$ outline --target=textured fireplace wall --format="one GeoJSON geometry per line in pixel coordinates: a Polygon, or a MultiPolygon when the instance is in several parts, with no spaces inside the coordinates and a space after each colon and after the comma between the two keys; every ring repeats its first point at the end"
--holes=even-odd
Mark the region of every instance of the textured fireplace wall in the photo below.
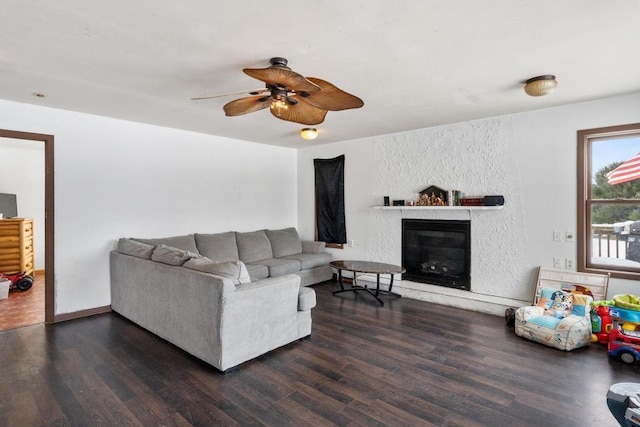
{"type": "Polygon", "coordinates": [[[397,264],[401,263],[401,218],[460,220],[471,220],[471,292],[527,300],[531,289],[516,285],[527,272],[523,258],[527,245],[525,220],[522,206],[520,174],[515,159],[515,145],[511,117],[505,117],[408,132],[382,138],[375,144],[372,205],[381,204],[383,196],[387,195],[394,199],[417,199],[419,192],[432,184],[445,189],[457,189],[470,196],[496,194],[505,195],[505,209],[493,211],[435,210],[371,210],[368,259],[397,264]]]}

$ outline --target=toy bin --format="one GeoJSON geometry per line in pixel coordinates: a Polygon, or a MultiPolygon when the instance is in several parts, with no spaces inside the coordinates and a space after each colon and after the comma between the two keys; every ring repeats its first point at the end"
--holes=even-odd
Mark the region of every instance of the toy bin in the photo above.
{"type": "Polygon", "coordinates": [[[7,299],[11,282],[8,280],[1,280],[0,278],[0,300],[3,299],[7,299]]]}

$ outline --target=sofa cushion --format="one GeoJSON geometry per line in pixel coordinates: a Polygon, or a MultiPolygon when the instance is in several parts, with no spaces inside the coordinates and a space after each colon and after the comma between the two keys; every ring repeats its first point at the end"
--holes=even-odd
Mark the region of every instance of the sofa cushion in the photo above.
{"type": "Polygon", "coordinates": [[[547,329],[555,329],[561,321],[562,319],[555,317],[545,315],[534,317],[529,319],[528,322],[547,329]]]}
{"type": "Polygon", "coordinates": [[[255,281],[263,279],[269,277],[269,270],[267,266],[258,264],[249,264],[251,263],[245,265],[249,273],[251,280],[255,281]]]}
{"type": "Polygon", "coordinates": [[[187,261],[183,266],[186,268],[213,274],[219,276],[231,279],[235,285],[243,283],[250,283],[251,280],[247,269],[245,265],[242,261],[236,260],[231,261],[217,262],[205,257],[201,257],[199,258],[193,258],[187,261]]]}
{"type": "Polygon", "coordinates": [[[292,227],[278,230],[264,230],[270,242],[274,258],[279,258],[291,255],[302,253],[302,242],[296,229],[292,227]]]}
{"type": "Polygon", "coordinates": [[[302,287],[299,289],[298,300],[298,311],[304,311],[312,309],[316,306],[316,296],[315,292],[312,288],[306,287],[302,287]]]}
{"type": "Polygon", "coordinates": [[[246,263],[249,264],[255,264],[262,265],[267,267],[269,272],[269,277],[273,277],[282,276],[282,275],[296,273],[300,271],[300,262],[296,260],[280,259],[276,259],[272,258],[272,259],[261,260],[253,263],[246,263]]]}
{"type": "Polygon", "coordinates": [[[236,241],[235,232],[223,232],[225,233],[209,234],[195,234],[195,243],[200,254],[214,261],[219,261],[217,262],[239,260],[239,256],[236,241]]]}
{"type": "Polygon", "coordinates": [[[302,253],[300,254],[292,255],[284,257],[283,259],[295,260],[299,261],[301,266],[301,270],[304,270],[326,265],[332,260],[332,255],[329,253],[325,253],[309,254],[302,253]]]}
{"type": "Polygon", "coordinates": [[[190,233],[189,235],[160,238],[148,239],[134,238],[134,240],[154,246],[164,244],[164,245],[184,250],[189,251],[193,253],[199,253],[196,245],[194,235],[190,233]]]}
{"type": "Polygon", "coordinates": [[[301,242],[302,244],[302,252],[305,253],[315,254],[320,253],[324,251],[326,247],[326,242],[316,241],[306,241],[306,240],[301,242]]]}
{"type": "Polygon", "coordinates": [[[182,266],[187,261],[193,257],[201,257],[198,254],[162,244],[155,246],[151,258],[151,260],[162,263],[175,266],[182,266]]]}
{"type": "Polygon", "coordinates": [[[154,246],[131,239],[121,238],[118,242],[117,248],[118,252],[128,255],[134,256],[140,258],[147,259],[151,259],[152,254],[154,249],[154,246]]]}
{"type": "Polygon", "coordinates": [[[264,230],[249,232],[240,232],[236,233],[236,239],[239,257],[243,262],[248,263],[273,258],[273,253],[271,248],[271,244],[264,230]]]}

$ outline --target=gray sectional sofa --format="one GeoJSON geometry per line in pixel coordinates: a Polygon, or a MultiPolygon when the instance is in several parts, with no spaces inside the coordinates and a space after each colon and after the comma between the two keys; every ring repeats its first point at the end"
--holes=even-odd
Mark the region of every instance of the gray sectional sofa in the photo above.
{"type": "Polygon", "coordinates": [[[110,253],[111,293],[111,309],[137,324],[223,371],[279,347],[309,335],[311,331],[311,310],[315,305],[315,290],[306,286],[331,279],[332,272],[329,266],[331,255],[325,251],[323,242],[302,241],[294,227],[278,230],[260,230],[252,232],[229,232],[213,234],[194,234],[157,239],[125,238],[119,240],[117,249],[110,253]]]}

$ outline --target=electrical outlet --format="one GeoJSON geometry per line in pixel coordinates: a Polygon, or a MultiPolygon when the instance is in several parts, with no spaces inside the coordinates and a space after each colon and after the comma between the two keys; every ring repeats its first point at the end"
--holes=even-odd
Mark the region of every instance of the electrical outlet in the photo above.
{"type": "Polygon", "coordinates": [[[569,243],[571,243],[575,242],[575,235],[573,232],[569,231],[568,231],[566,232],[565,233],[565,241],[569,243]]]}
{"type": "Polygon", "coordinates": [[[572,259],[566,258],[565,261],[565,268],[568,270],[573,270],[574,268],[574,262],[572,259]]]}
{"type": "Polygon", "coordinates": [[[562,259],[563,258],[555,257],[553,259],[553,264],[554,268],[559,269],[563,268],[562,267],[562,259]]]}
{"type": "Polygon", "coordinates": [[[553,231],[553,241],[556,242],[561,242],[562,240],[562,233],[559,231],[553,231]]]}
{"type": "Polygon", "coordinates": [[[349,240],[348,242],[348,246],[349,248],[353,248],[354,244],[354,241],[353,240],[349,240]]]}

